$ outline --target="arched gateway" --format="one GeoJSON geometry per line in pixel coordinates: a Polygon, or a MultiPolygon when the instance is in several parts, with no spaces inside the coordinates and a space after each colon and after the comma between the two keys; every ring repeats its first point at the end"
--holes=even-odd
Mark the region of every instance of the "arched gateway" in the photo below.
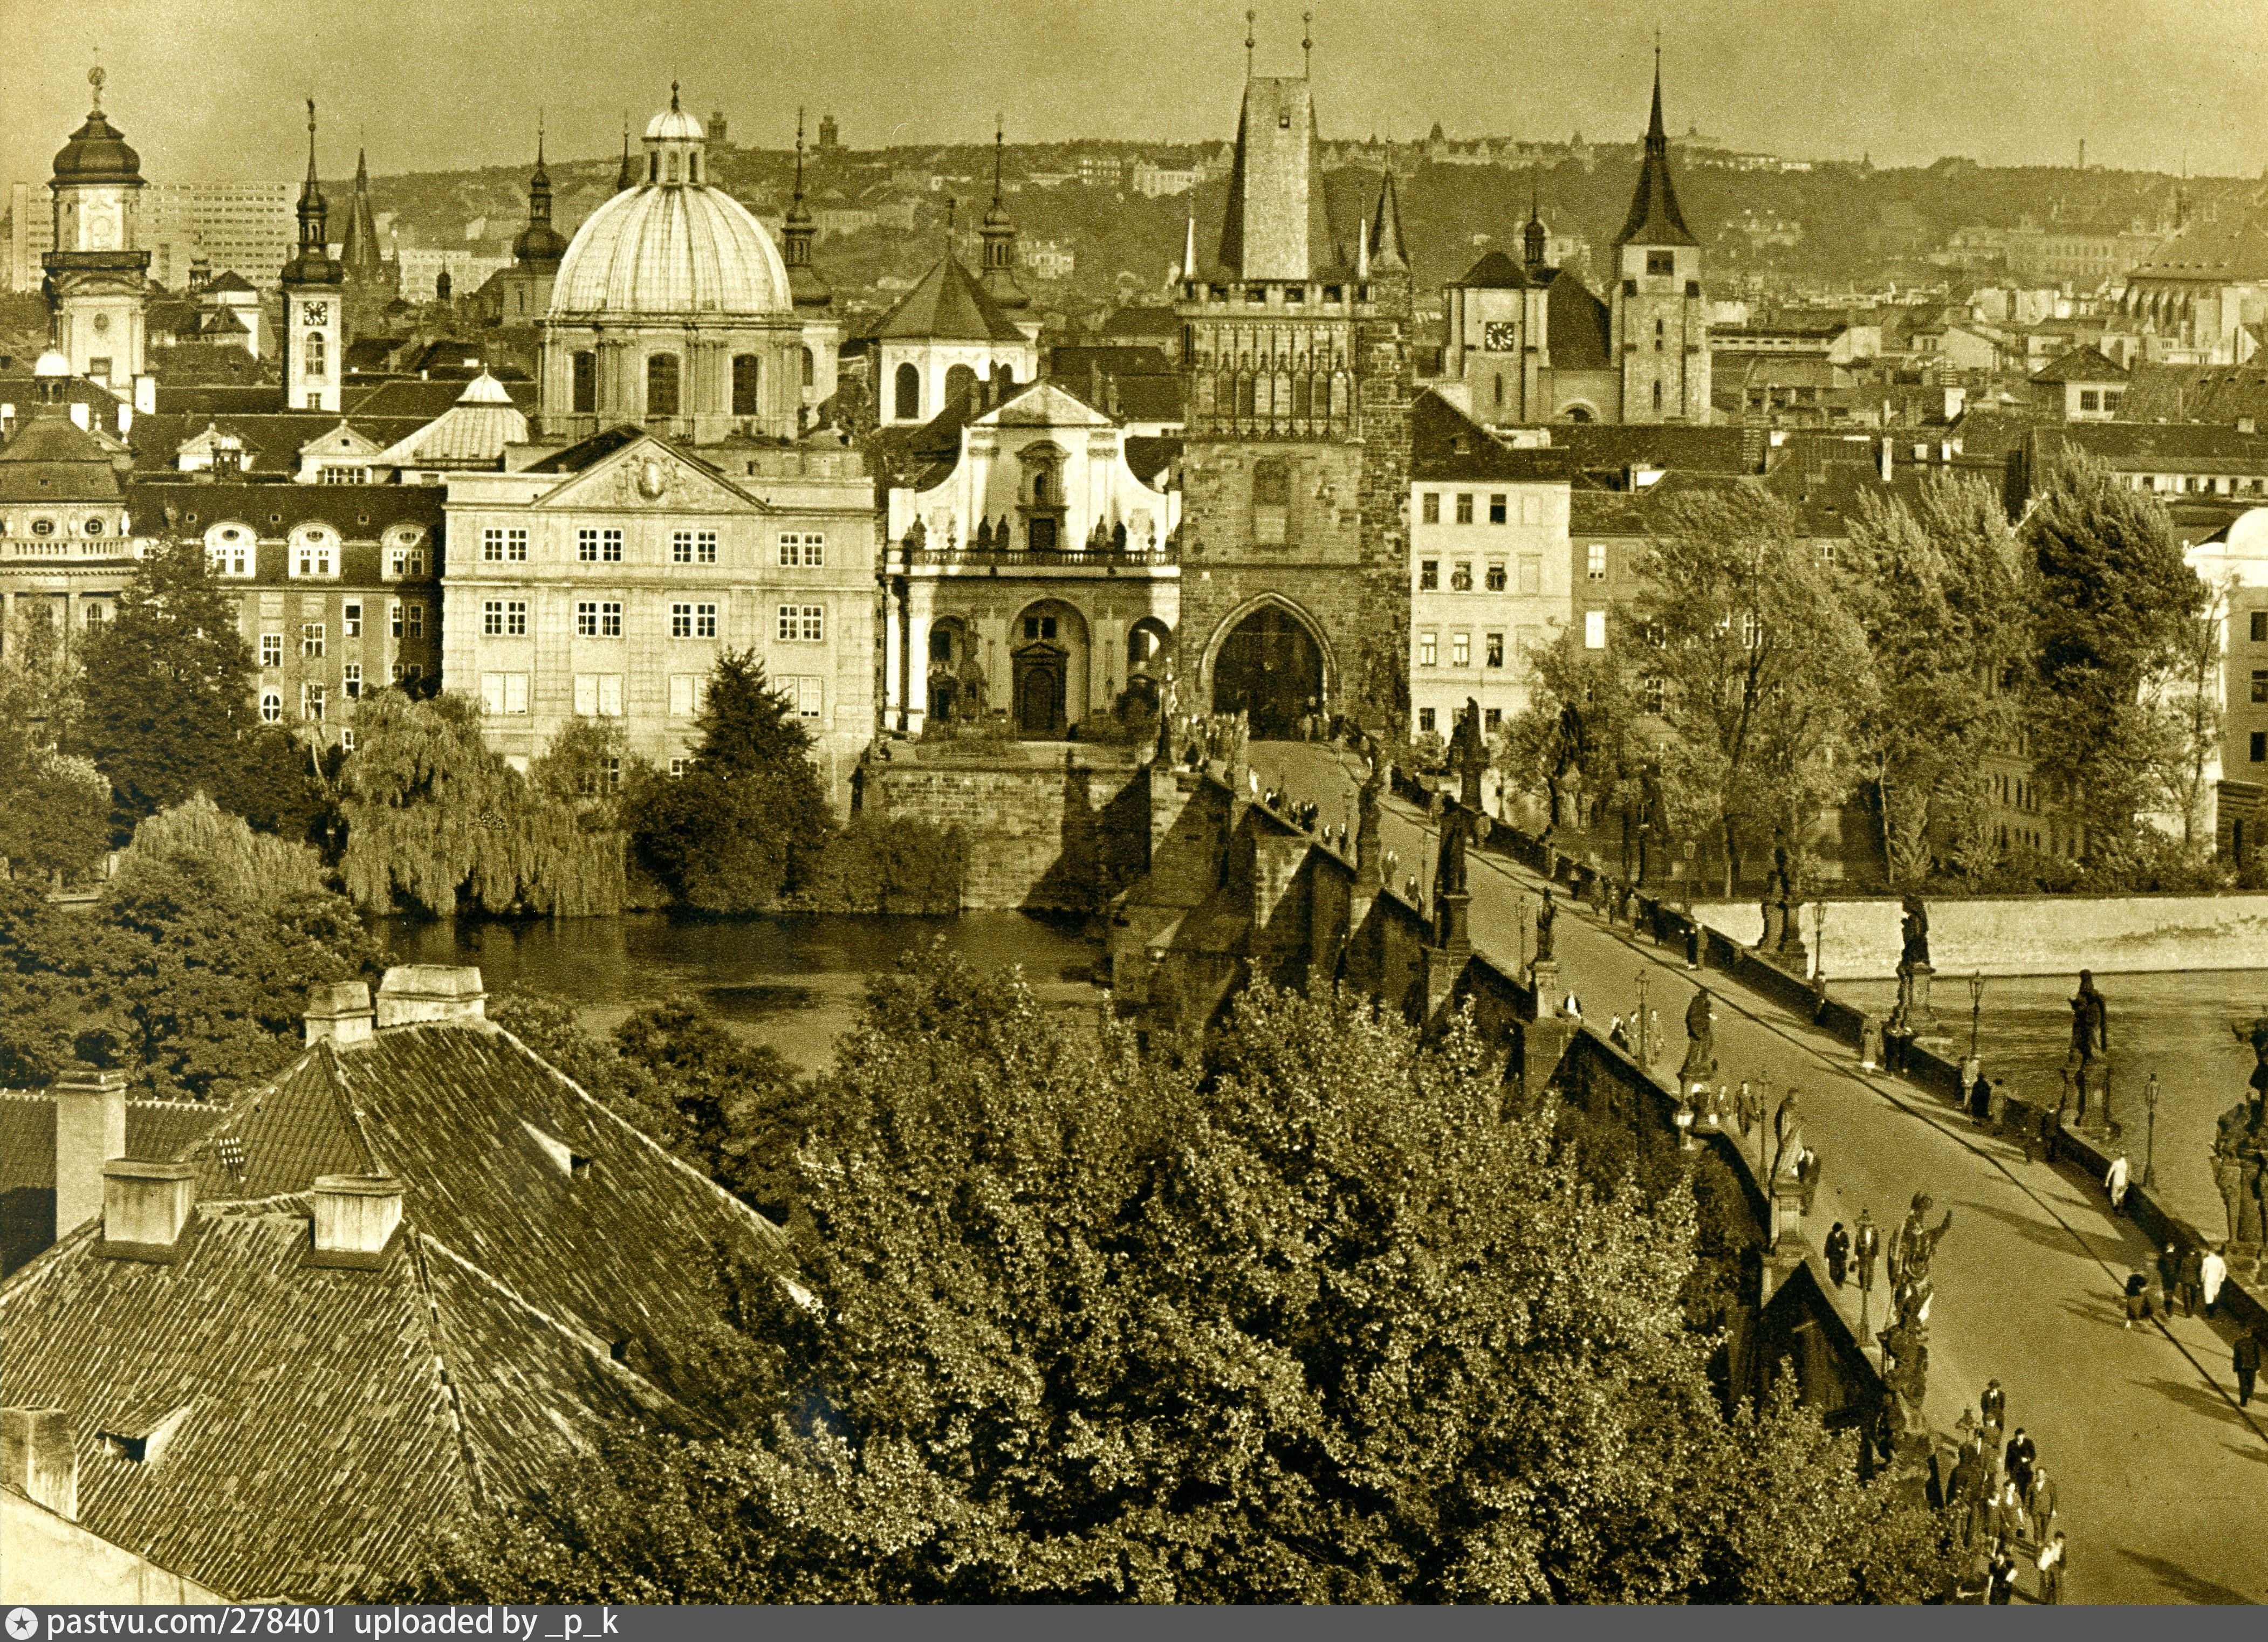
{"type": "Polygon", "coordinates": [[[1325,697],[1323,654],[1314,635],[1299,615],[1283,604],[1263,603],[1237,622],[1220,642],[1211,666],[1213,711],[1223,714],[1248,713],[1251,737],[1263,740],[1295,738],[1304,716],[1323,710],[1325,697]]]}

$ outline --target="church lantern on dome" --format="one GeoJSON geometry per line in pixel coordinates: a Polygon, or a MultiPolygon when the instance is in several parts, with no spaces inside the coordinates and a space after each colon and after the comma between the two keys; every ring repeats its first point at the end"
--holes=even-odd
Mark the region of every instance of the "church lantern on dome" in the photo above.
{"type": "Polygon", "coordinates": [[[86,76],[92,92],[90,114],[55,158],[52,184],[55,249],[42,257],[56,346],[73,372],[123,387],[144,371],[149,253],[138,247],[139,195],[144,185],[136,152],[104,115],[100,100],[105,75],[98,66],[86,76]]]}

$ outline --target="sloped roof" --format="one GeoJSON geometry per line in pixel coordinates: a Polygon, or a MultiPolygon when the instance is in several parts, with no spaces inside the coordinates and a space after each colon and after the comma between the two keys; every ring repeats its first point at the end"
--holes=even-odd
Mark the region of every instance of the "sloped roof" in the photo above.
{"type": "Polygon", "coordinates": [[[1686,424],[1621,424],[1594,423],[1553,425],[1550,431],[1553,446],[1571,452],[1579,466],[1587,469],[1619,471],[1634,466],[1657,467],[1672,471],[1733,475],[1755,474],[1762,469],[1763,430],[1686,424]]]}
{"type": "Polygon", "coordinates": [[[1549,281],[1545,301],[1547,337],[1553,370],[1601,370],[1614,364],[1609,307],[1574,276],[1563,270],[1543,270],[1549,281]]]}
{"type": "Polygon", "coordinates": [[[565,474],[579,472],[645,436],[644,429],[627,423],[601,431],[576,444],[527,466],[523,471],[541,474],[565,474]]]}
{"type": "Polygon", "coordinates": [[[784,1248],[776,1228],[619,1120],[501,1029],[475,1021],[389,1028],[362,1045],[317,1044],[188,1150],[201,1198],[174,1265],[105,1256],[89,1226],[0,1284],[0,1366],[13,1399],[66,1410],[78,1451],[80,1521],[88,1530],[230,1596],[338,1600],[366,1577],[401,1571],[427,1536],[520,1493],[547,1465],[578,1450],[600,1419],[640,1417],[701,1431],[717,1393],[701,1363],[725,1298],[715,1273],[719,1253],[778,1267],[784,1248]],[[375,1169],[403,1182],[403,1226],[373,1270],[311,1265],[308,1190],[316,1174],[375,1169]],[[160,1457],[137,1463],[114,1453],[100,1433],[139,1434],[181,1415],[160,1457]],[[241,1177],[223,1160],[227,1140],[243,1146],[241,1177]],[[587,1163],[571,1171],[555,1160],[561,1148],[587,1163]]]}
{"type": "Polygon", "coordinates": [[[236,293],[257,295],[256,289],[252,283],[232,270],[227,270],[210,280],[202,289],[203,293],[213,295],[236,293]]]}
{"type": "Polygon", "coordinates": [[[2042,424],[2033,431],[2036,460],[2052,461],[2062,448],[2073,448],[2115,465],[2193,466],[2268,472],[2268,436],[2243,432],[2232,426],[2214,424],[2110,422],[2042,424]]]}
{"type": "Polygon", "coordinates": [[[1476,262],[1455,284],[1465,289],[1525,289],[1530,283],[1521,265],[1499,248],[1490,251],[1476,262]]]}
{"type": "Polygon", "coordinates": [[[333,527],[346,542],[375,541],[395,524],[414,524],[438,541],[445,519],[442,486],[399,484],[325,485],[287,482],[198,482],[181,474],[169,482],[141,476],[124,490],[129,512],[139,530],[180,529],[201,534],[205,527],[225,519],[248,524],[262,538],[281,538],[303,523],[320,522],[333,527]]]}
{"type": "Polygon", "coordinates": [[[1245,280],[1307,281],[1326,273],[1339,259],[1329,220],[1310,83],[1305,78],[1253,77],[1245,86],[1217,259],[1219,267],[1245,280]]]}
{"type": "Polygon", "coordinates": [[[2268,223],[2250,215],[2235,219],[2206,218],[2191,224],[2152,250],[2128,275],[2129,283],[2145,281],[2183,281],[2205,283],[2268,281],[2268,223]]]}
{"type": "Polygon", "coordinates": [[[1410,409],[1410,475],[1416,480],[1527,482],[1570,481],[1577,470],[1572,453],[1562,449],[1516,449],[1503,443],[1431,389],[1419,392],[1410,409]]]}
{"type": "MultiPolygon", "coordinates": [[[[336,412],[291,413],[270,415],[160,414],[136,417],[129,433],[137,473],[144,477],[175,470],[180,447],[210,430],[236,437],[241,443],[253,470],[275,475],[297,470],[298,454],[312,440],[337,427],[342,420],[336,412]]],[[[370,416],[350,412],[343,420],[380,449],[423,427],[431,417],[370,416]]]]}
{"type": "Polygon", "coordinates": [[[485,373],[467,386],[461,397],[446,412],[416,433],[379,453],[377,461],[388,465],[487,463],[498,460],[508,445],[526,442],[528,421],[500,383],[485,373]]]}
{"type": "Polygon", "coordinates": [[[1622,228],[1612,243],[1618,247],[1624,245],[1693,247],[1698,244],[1683,218],[1671,177],[1668,146],[1663,122],[1660,69],[1657,62],[1649,129],[1645,141],[1644,158],[1631,208],[1622,228]]]}
{"type": "Polygon", "coordinates": [[[2132,421],[2204,422],[2232,425],[2241,418],[2253,419],[2257,426],[2268,423],[2268,359],[2237,366],[2200,366],[2139,363],[2132,372],[2122,409],[2125,418],[2132,421]]]}
{"type": "Polygon", "coordinates": [[[45,407],[26,418],[0,453],[0,501],[38,504],[116,503],[120,495],[117,474],[104,445],[56,407],[45,407]]]}
{"type": "Polygon", "coordinates": [[[1021,342],[1027,338],[954,256],[948,254],[934,264],[877,323],[870,335],[876,339],[896,338],[1021,342]]]}
{"type": "MultiPolygon", "coordinates": [[[[346,401],[346,409],[352,417],[420,417],[429,422],[438,418],[461,401],[468,383],[462,376],[445,379],[406,379],[384,382],[346,401]]],[[[533,411],[537,402],[536,385],[533,381],[499,378],[493,372],[481,372],[472,379],[484,376],[500,388],[507,399],[524,411],[533,411]]]]}
{"type": "Polygon", "coordinates": [[[1107,318],[1096,335],[1106,339],[1145,339],[1159,336],[1171,336],[1178,333],[1180,321],[1174,310],[1167,306],[1138,306],[1116,308],[1107,318]]]}
{"type": "Polygon", "coordinates": [[[2122,383],[2128,379],[2129,372],[2091,345],[2079,347],[2064,354],[2029,379],[2033,383],[2046,385],[2109,382],[2122,383]]]}
{"type": "MultiPolygon", "coordinates": [[[[55,1184],[55,1109],[54,1096],[45,1092],[10,1092],[0,1093],[0,1191],[52,1189],[55,1184]]],[[[126,1154],[139,1158],[172,1157],[228,1116],[230,1108],[220,1104],[129,1100],[127,1103],[126,1154]]]]}
{"type": "Polygon", "coordinates": [[[172,383],[161,381],[157,387],[155,414],[167,416],[254,416],[282,414],[285,409],[284,394],[279,384],[195,383],[172,383]]]}

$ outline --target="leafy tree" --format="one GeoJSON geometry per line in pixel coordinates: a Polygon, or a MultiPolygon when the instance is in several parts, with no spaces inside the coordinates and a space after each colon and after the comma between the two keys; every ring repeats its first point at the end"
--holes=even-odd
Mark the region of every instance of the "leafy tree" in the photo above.
{"type": "Polygon", "coordinates": [[[252,702],[253,655],[239,630],[234,600],[210,578],[201,543],[178,539],[157,543],[137,565],[119,595],[115,617],[89,637],[84,647],[83,703],[75,740],[111,781],[124,832],[140,817],[180,803],[201,790],[220,795],[234,781],[240,762],[239,740],[257,725],[252,702]]]}
{"type": "Polygon", "coordinates": [[[1637,663],[1659,693],[1660,716],[1670,734],[1663,747],[1663,795],[1683,828],[1714,830],[1722,844],[1725,893],[1733,892],[1745,838],[1782,837],[1796,843],[1823,806],[1841,798],[1845,784],[1832,764],[1850,721],[1853,681],[1866,679],[1864,637],[1845,607],[1821,556],[1799,538],[1793,511],[1767,490],[1745,487],[1674,496],[1661,506],[1660,534],[1647,556],[1646,584],[1620,627],[1619,643],[1649,645],[1637,663]]]}
{"type": "Polygon", "coordinates": [[[1870,782],[1891,883],[1918,887],[1933,864],[1933,836],[1944,831],[1960,796],[1980,777],[1982,758],[2003,743],[2011,727],[2011,699],[1999,685],[2022,638],[2019,549],[1992,488],[1977,482],[1934,478],[1923,490],[1918,515],[1901,501],[1863,491],[1849,529],[1846,597],[1862,630],[1872,666],[1865,688],[1853,690],[1852,742],[1870,782]]]}
{"type": "Polygon", "coordinates": [[[739,1403],[724,1435],[625,1431],[558,1471],[532,1497],[445,1544],[395,1597],[530,1601],[1557,1601],[1896,1599],[1934,1587],[1945,1541],[1919,1500],[1856,1477],[1852,1444],[1783,1399],[1758,1420],[1722,1414],[1679,1297],[1694,1261],[1694,1202],[1686,1189],[1597,1190],[1561,1138],[1552,1106],[1508,1110],[1501,1070],[1467,1021],[1434,1050],[1367,1005],[1255,990],[1241,999],[1209,1064],[1143,1049],[1125,1030],[1051,1016],[1021,985],[945,963],[880,982],[821,1089],[817,1130],[798,1154],[799,1297],[768,1274],[748,1274],[718,1361],[739,1403]]]}
{"type": "Polygon", "coordinates": [[[2161,734],[2175,751],[2165,776],[2165,798],[2181,819],[2183,850],[2195,854],[2211,849],[2212,840],[2199,838],[2223,728],[2221,673],[2226,653],[2220,637],[2229,612],[2231,585],[2226,579],[2205,586],[2202,607],[2187,624],[2172,665],[2146,685],[2146,704],[2161,722],[2161,734]]]}
{"type": "Polygon", "coordinates": [[[5,784],[9,801],[0,810],[0,858],[38,874],[73,879],[86,875],[101,861],[110,842],[111,788],[92,761],[38,747],[17,762],[5,784]]]}
{"type": "Polygon", "coordinates": [[[1534,691],[1530,704],[1507,725],[1495,749],[1496,762],[1517,789],[1545,797],[1550,827],[1580,823],[1589,817],[1571,813],[1569,801],[1578,798],[1590,815],[1610,810],[1631,823],[1643,815],[1652,792],[1656,746],[1644,730],[1630,645],[1588,650],[1580,633],[1571,629],[1532,657],[1534,691]]]}
{"type": "Polygon", "coordinates": [[[2128,489],[2100,463],[2070,460],[2048,474],[2021,534],[2032,560],[2026,590],[2034,627],[2036,684],[2029,703],[2029,735],[2039,771],[2080,825],[2083,857],[2129,849],[2140,814],[2161,795],[2183,755],[2180,740],[2145,696],[2158,674],[2178,670],[2205,605],[2205,589],[2184,561],[2163,505],[2153,495],[2128,489]]]}
{"type": "Polygon", "coordinates": [[[58,916],[23,886],[11,886],[0,920],[0,1067],[10,1079],[44,1083],[75,1059],[124,1069],[158,1094],[212,1100],[275,1070],[298,1050],[306,987],[373,972],[381,961],[376,944],[343,899],[324,887],[312,850],[259,835],[203,799],[147,821],[92,912],[58,916]]]}
{"type": "Polygon", "coordinates": [[[702,739],[681,777],[645,777],[630,796],[636,847],[647,867],[681,902],[702,910],[729,913],[769,910],[803,880],[832,831],[832,818],[810,754],[814,742],[789,696],[771,687],[754,652],[720,654],[697,725],[702,739]]]}
{"type": "Polygon", "coordinates": [[[619,832],[586,829],[580,810],[553,799],[484,744],[477,703],[448,693],[422,702],[389,689],[357,704],[357,751],[342,767],[340,808],[349,830],[342,868],[349,892],[361,906],[387,910],[401,900],[434,916],[453,915],[461,899],[493,914],[520,908],[568,917],[618,912],[623,895],[623,841],[619,832]]]}
{"type": "Polygon", "coordinates": [[[958,828],[940,828],[909,815],[860,811],[829,838],[802,887],[787,903],[795,909],[903,915],[949,914],[961,909],[967,864],[967,843],[958,828]]]}

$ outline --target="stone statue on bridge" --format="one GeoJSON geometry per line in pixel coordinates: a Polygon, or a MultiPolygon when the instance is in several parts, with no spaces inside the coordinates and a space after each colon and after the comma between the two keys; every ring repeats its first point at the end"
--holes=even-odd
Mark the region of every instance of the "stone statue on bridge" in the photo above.
{"type": "Polygon", "coordinates": [[[2107,1011],[2103,997],[2095,988],[2090,971],[2081,970],[2077,994],[2070,1000],[2073,1012],[2070,1049],[2063,1069],[2066,1102],[2076,1102],[2076,1127],[2102,1130],[2110,1126],[2107,1043],[2107,1011]],[[2090,1126],[2089,1091],[2098,1097],[2090,1126]]]}
{"type": "Polygon", "coordinates": [[[1917,1193],[1911,1200],[1909,1214],[1893,1237],[1889,1249],[1890,1274],[1894,1283],[1903,1285],[1919,1285],[1926,1298],[1931,1264],[1937,1244],[1949,1230],[1953,1216],[1949,1208],[1937,1228],[1929,1228],[1926,1219],[1933,1203],[1928,1193],[1917,1193]]]}
{"type": "Polygon", "coordinates": [[[1931,961],[1928,931],[1928,917],[1926,904],[1918,895],[1907,893],[1903,899],[1901,969],[1910,966],[1930,967],[1931,961]]]}
{"type": "Polygon", "coordinates": [[[1793,888],[1787,851],[1784,845],[1775,845],[1773,866],[1767,876],[1761,904],[1763,931],[1758,944],[1759,952],[1778,953],[1786,946],[1792,911],[1793,888]]]}
{"type": "Polygon", "coordinates": [[[1876,1336],[1885,1352],[1884,1379],[1898,1399],[1908,1431],[1922,1427],[1928,1361],[1928,1316],[1934,1289],[1930,1273],[1935,1248],[1951,1226],[1951,1211],[1933,1230],[1926,1221],[1933,1202],[1926,1193],[1916,1193],[1906,1218],[1893,1239],[1890,1248],[1893,1310],[1891,1324],[1876,1336]]]}
{"type": "Polygon", "coordinates": [[[1803,1152],[1804,1125],[1797,1091],[1791,1089],[1780,1103],[1773,1120],[1774,1148],[1770,1175],[1765,1183],[1767,1190],[1786,1173],[1792,1178],[1794,1164],[1803,1152]]]}
{"type": "Polygon", "coordinates": [[[1685,1024],[1689,1040],[1687,1054],[1678,1073],[1681,1093],[1707,1084],[1716,1072],[1710,995],[1705,990],[1697,990],[1686,1012],[1685,1024]]]}
{"type": "Polygon", "coordinates": [[[2240,1038],[2249,1038],[2257,1060],[2250,1079],[2253,1096],[2228,1108],[2218,1119],[2211,1158],[2216,1187],[2223,1201],[2228,1224],[2228,1241],[2257,1248],[2268,1235],[2268,1015],[2233,1029],[2240,1038]]]}
{"type": "Polygon", "coordinates": [[[1459,803],[1468,811],[1477,814],[1483,806],[1482,779],[1491,760],[1482,728],[1481,711],[1476,698],[1469,696],[1464,708],[1459,712],[1449,748],[1449,763],[1460,777],[1459,803]]]}
{"type": "Polygon", "coordinates": [[[1550,887],[1547,886],[1542,892],[1542,903],[1535,918],[1535,952],[1534,961],[1538,966],[1553,962],[1554,926],[1557,914],[1550,887]]]}

